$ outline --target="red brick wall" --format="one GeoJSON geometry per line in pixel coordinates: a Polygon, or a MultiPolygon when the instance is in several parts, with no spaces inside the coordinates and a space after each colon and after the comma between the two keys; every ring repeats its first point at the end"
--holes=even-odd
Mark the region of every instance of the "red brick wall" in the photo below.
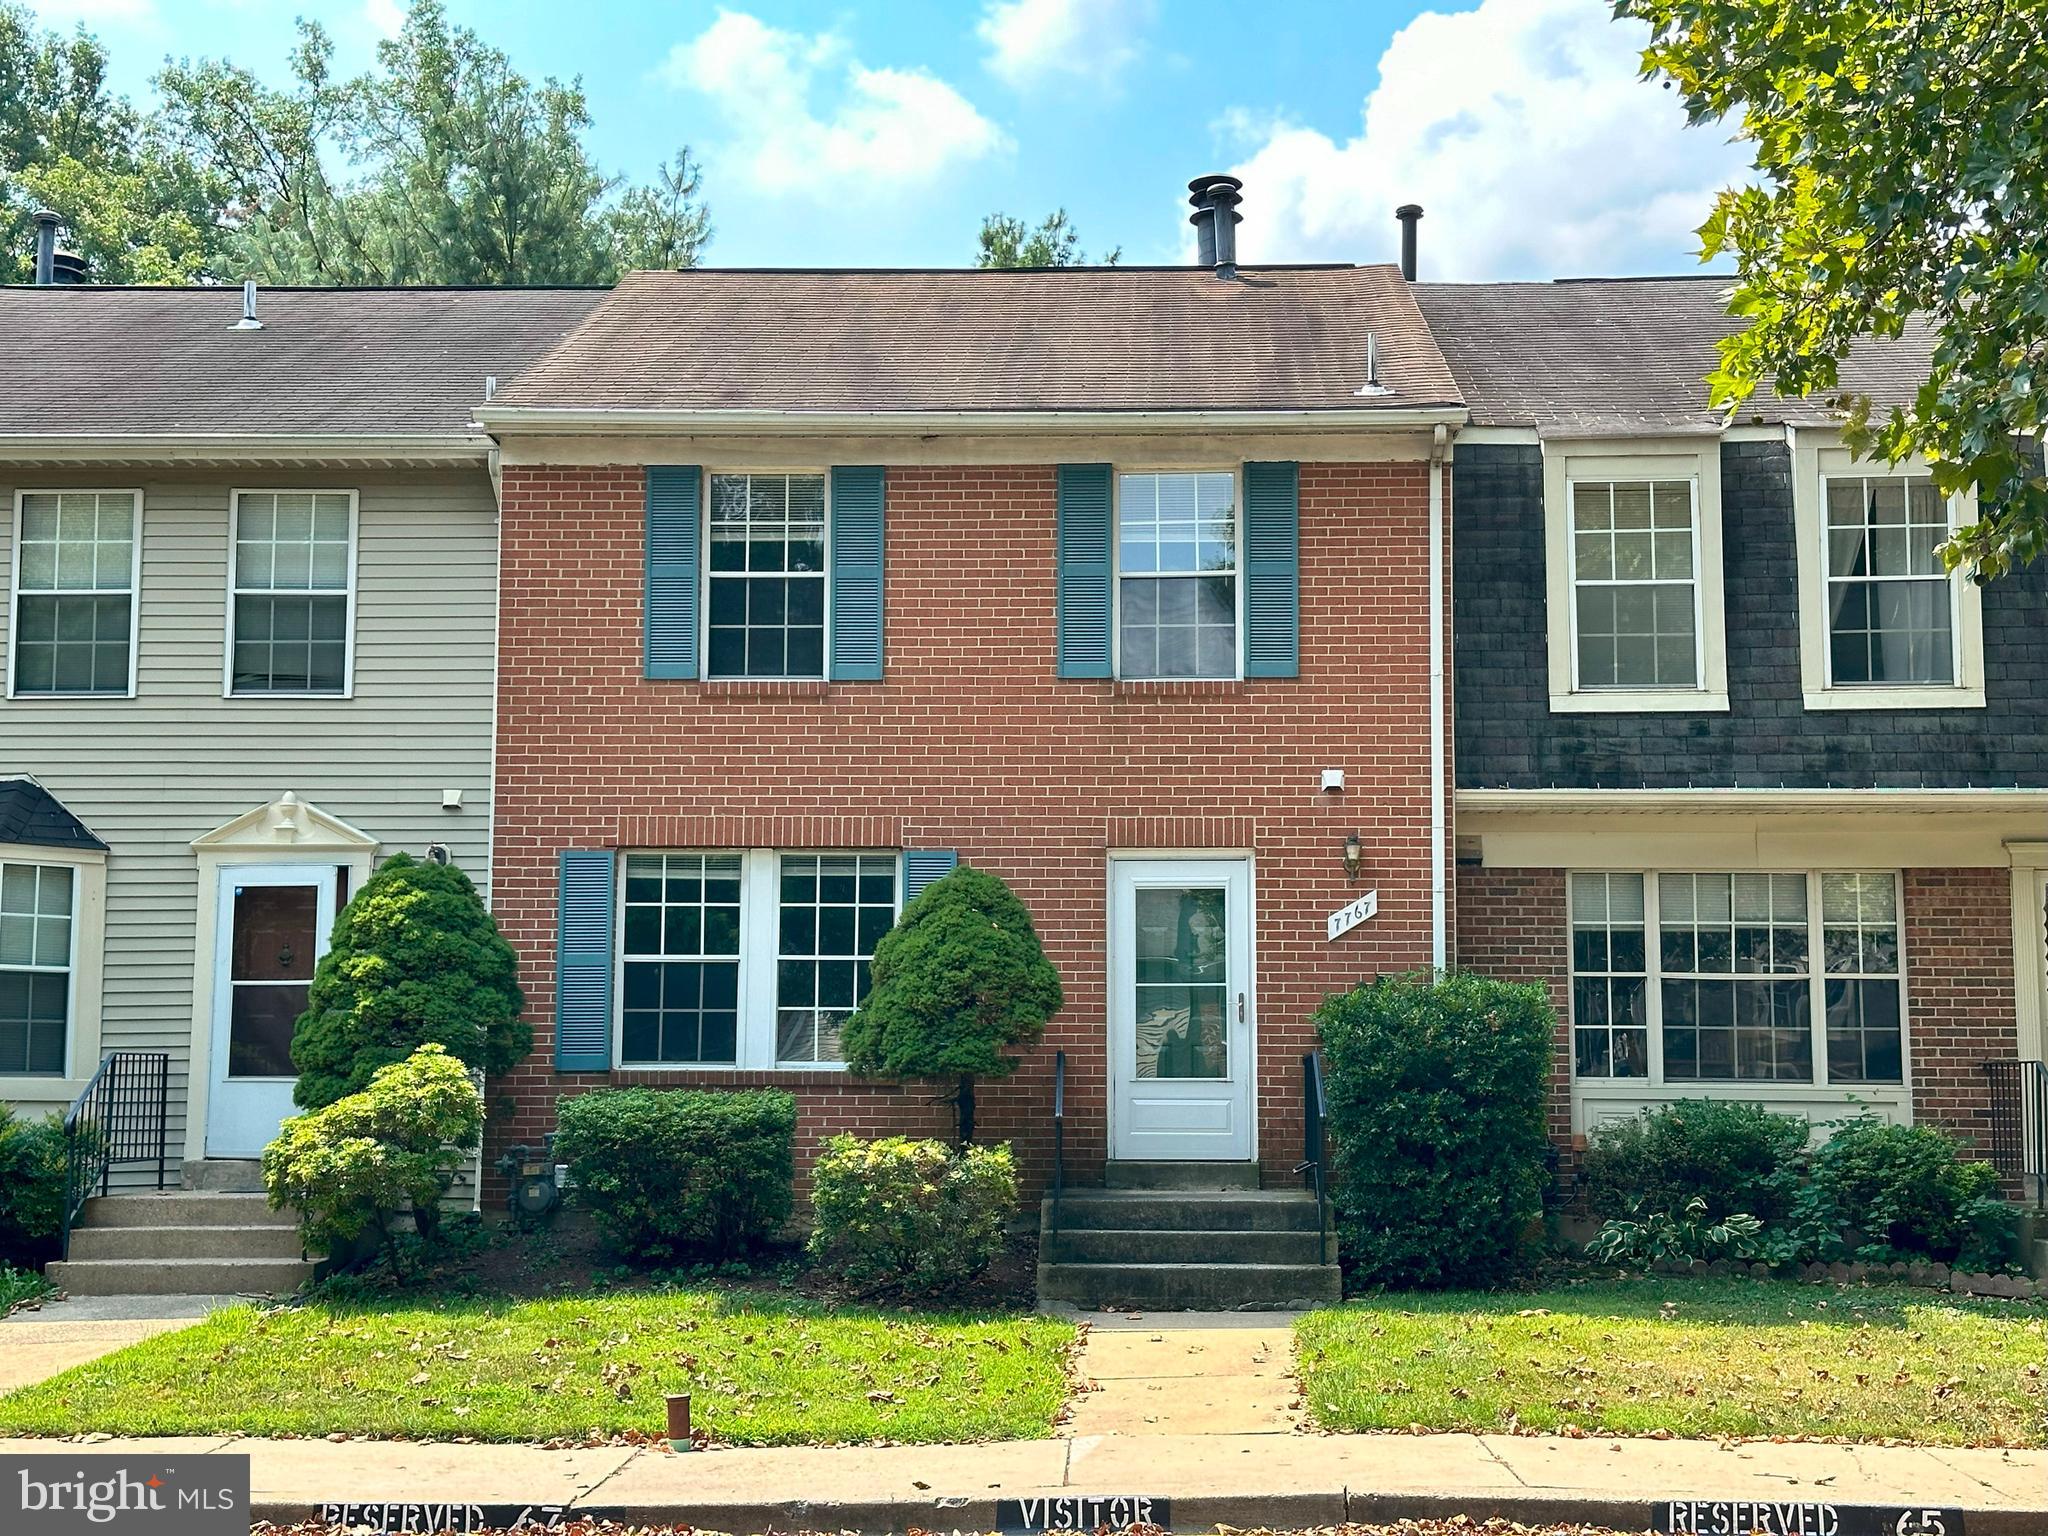
{"type": "Polygon", "coordinates": [[[1906,999],[1910,1022],[1910,1070],[1916,1119],[1939,1122],[1985,1148],[1990,1086],[1980,1064],[1992,1058],[2011,1058],[2016,1052],[2016,979],[2013,950],[2010,871],[1999,867],[1904,871],[1903,882],[1906,999]]]}
{"type": "MultiPolygon", "coordinates": [[[[2010,914],[2010,872],[1996,867],[1905,871],[1902,880],[1910,1064],[1915,1121],[1941,1124],[1982,1145],[1989,1088],[1980,1063],[2015,1051],[2015,987],[2010,914]]],[[[1552,1133],[1562,1143],[1570,1142],[1569,962],[1565,871],[1553,869],[1493,869],[1470,866],[1458,870],[1458,963],[1464,968],[1510,980],[1542,981],[1559,1011],[1560,1029],[1550,1108],[1552,1133]]]]}
{"type": "MultiPolygon", "coordinates": [[[[1299,1155],[1299,1054],[1313,1042],[1308,1016],[1326,990],[1429,962],[1426,469],[1411,463],[1301,467],[1301,674],[1299,679],[1178,685],[1059,681],[1054,675],[1054,472],[1050,466],[889,469],[886,680],[878,685],[648,682],[641,677],[642,473],[638,468],[507,468],[504,473],[494,910],[520,955],[537,1051],[506,1085],[519,1107],[501,1141],[546,1130],[558,1095],[612,1081],[735,1085],[731,1072],[557,1075],[551,1064],[556,855],[563,846],[945,846],[1011,882],[1030,909],[1066,988],[1067,1006],[1015,1078],[983,1088],[980,1113],[988,1137],[1014,1140],[1034,1189],[1049,1169],[1051,1053],[1068,1051],[1070,1171],[1095,1176],[1106,1149],[1105,1011],[1107,848],[1250,846],[1256,855],[1260,1156],[1278,1179],[1299,1155]],[[1369,885],[1380,890],[1379,916],[1331,945],[1322,920],[1369,885]],[[1342,875],[1341,842],[1354,829],[1365,842],[1365,873],[1355,888],[1342,875]],[[1342,798],[1318,791],[1324,766],[1348,769],[1342,798]]],[[[800,1162],[832,1131],[943,1130],[950,1111],[924,1102],[933,1092],[816,1073],[750,1074],[798,1092],[800,1162]]]]}

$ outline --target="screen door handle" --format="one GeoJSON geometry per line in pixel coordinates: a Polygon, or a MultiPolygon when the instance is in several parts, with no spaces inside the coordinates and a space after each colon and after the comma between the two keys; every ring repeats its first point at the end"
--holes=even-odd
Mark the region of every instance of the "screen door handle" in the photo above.
{"type": "Polygon", "coordinates": [[[1245,994],[1241,991],[1237,996],[1237,1021],[1241,1023],[1246,1020],[1245,999],[1245,994]]]}

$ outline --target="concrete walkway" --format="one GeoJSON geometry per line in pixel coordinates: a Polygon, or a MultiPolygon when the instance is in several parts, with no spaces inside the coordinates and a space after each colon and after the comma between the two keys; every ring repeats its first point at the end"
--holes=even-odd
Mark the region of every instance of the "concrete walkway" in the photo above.
{"type": "MultiPolygon", "coordinates": [[[[1528,1523],[1579,1522],[1644,1530],[1654,1501],[1677,1498],[1964,1508],[1969,1536],[2036,1536],[2048,1527],[2048,1453],[1799,1444],[1758,1444],[1464,1435],[1362,1436],[1256,1435],[1099,1436],[983,1445],[718,1450],[676,1456],[663,1448],[600,1447],[554,1450],[515,1446],[194,1438],[92,1442],[91,1451],[157,1455],[242,1453],[251,1456],[255,1516],[281,1522],[321,1517],[323,1505],[358,1505],[349,1518],[380,1526],[385,1518],[359,1506],[408,1503],[475,1504],[508,1521],[520,1507],[560,1507],[629,1523],[688,1524],[717,1531],[994,1529],[997,1500],[1084,1496],[1169,1498],[1173,1526],[1303,1528],[1355,1521],[1495,1515],[1528,1523]]],[[[0,1454],[50,1450],[50,1440],[0,1441],[0,1454]]]]}
{"type": "Polygon", "coordinates": [[[1077,1390],[1064,1432],[1072,1436],[1289,1433],[1301,1425],[1293,1367],[1293,1323],[1299,1312],[1193,1313],[1089,1314],[1077,1319],[1088,1326],[1073,1366],[1077,1390]]]}
{"type": "Polygon", "coordinates": [[[155,1335],[191,1326],[219,1308],[238,1304],[240,1298],[229,1296],[142,1296],[55,1298],[0,1318],[0,1393],[30,1384],[155,1335]]]}

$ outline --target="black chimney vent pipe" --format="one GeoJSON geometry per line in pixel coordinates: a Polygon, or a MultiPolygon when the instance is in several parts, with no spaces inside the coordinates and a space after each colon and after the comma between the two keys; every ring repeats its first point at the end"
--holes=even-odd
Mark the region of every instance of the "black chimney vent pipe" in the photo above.
{"type": "Polygon", "coordinates": [[[36,212],[34,219],[36,230],[34,281],[37,286],[49,286],[54,280],[54,261],[59,215],[53,211],[45,209],[36,212]]]}
{"type": "Polygon", "coordinates": [[[1408,203],[1396,208],[1395,215],[1402,227],[1401,240],[1400,271],[1405,280],[1412,282],[1417,279],[1417,226],[1424,213],[1420,204],[1408,203]]]}
{"type": "Polygon", "coordinates": [[[1213,268],[1220,278],[1234,277],[1236,268],[1235,227],[1243,218],[1236,211],[1243,182],[1234,176],[1216,174],[1197,177],[1189,183],[1189,202],[1195,210],[1189,218],[1198,233],[1198,264],[1213,268]]]}
{"type": "Polygon", "coordinates": [[[87,279],[87,262],[83,255],[68,251],[56,251],[52,260],[52,283],[61,286],[73,286],[86,284],[87,279]]]}

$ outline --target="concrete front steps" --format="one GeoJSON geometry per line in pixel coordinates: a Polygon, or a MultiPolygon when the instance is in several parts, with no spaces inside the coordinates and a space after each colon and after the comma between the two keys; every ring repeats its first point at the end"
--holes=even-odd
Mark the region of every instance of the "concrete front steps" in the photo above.
{"type": "Polygon", "coordinates": [[[1335,1260],[1334,1236],[1325,1250],[1315,1199],[1304,1190],[1261,1190],[1255,1164],[1111,1163],[1105,1169],[1105,1188],[1068,1190],[1057,1204],[1049,1195],[1042,1204],[1038,1291],[1040,1300],[1091,1308],[1114,1306],[1156,1310],[1250,1310],[1315,1305],[1340,1299],[1341,1279],[1335,1260]]]}
{"type": "MultiPolygon", "coordinates": [[[[202,1189],[165,1193],[120,1194],[90,1199],[72,1232],[68,1258],[46,1266],[46,1278],[72,1295],[160,1295],[289,1294],[313,1276],[313,1266],[302,1254],[294,1212],[270,1210],[263,1194],[202,1189]]],[[[235,1183],[235,1177],[215,1169],[200,1182],[235,1183]]]]}

